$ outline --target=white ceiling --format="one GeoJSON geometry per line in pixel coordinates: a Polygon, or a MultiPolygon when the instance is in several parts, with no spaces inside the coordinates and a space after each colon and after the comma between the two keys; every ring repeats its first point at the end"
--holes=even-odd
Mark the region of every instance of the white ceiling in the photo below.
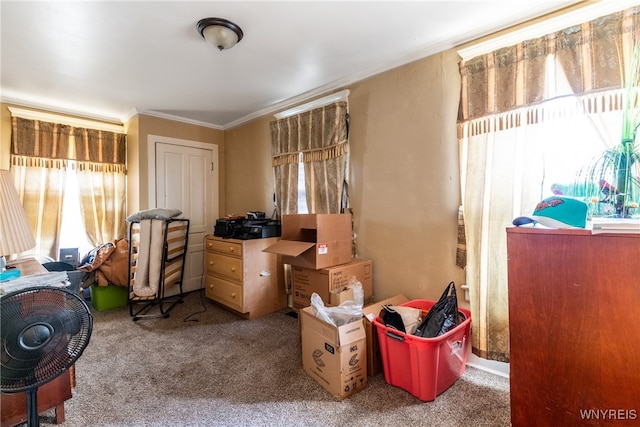
{"type": "Polygon", "coordinates": [[[225,129],[306,98],[333,90],[394,67],[453,47],[580,1],[516,0],[488,1],[284,1],[75,1],[0,1],[1,24],[1,98],[5,102],[122,123],[137,112],[225,129]],[[233,21],[242,28],[245,38],[231,50],[219,51],[205,41],[196,30],[196,22],[205,17],[219,17],[233,21]]]}

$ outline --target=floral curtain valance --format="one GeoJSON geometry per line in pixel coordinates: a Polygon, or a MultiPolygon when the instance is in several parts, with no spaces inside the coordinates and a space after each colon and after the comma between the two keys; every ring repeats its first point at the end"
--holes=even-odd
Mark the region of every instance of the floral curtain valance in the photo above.
{"type": "Polygon", "coordinates": [[[272,139],[272,145],[273,167],[286,164],[308,163],[336,158],[345,155],[348,151],[347,134],[348,130],[347,121],[348,114],[347,102],[339,102],[315,109],[290,117],[274,121],[270,123],[272,139]]]}
{"type": "Polygon", "coordinates": [[[35,120],[31,120],[18,117],[12,117],[12,151],[13,163],[23,166],[65,167],[68,160],[74,160],[78,162],[78,168],[83,170],[104,171],[123,169],[126,163],[126,135],[113,132],[82,128],[76,128],[72,126],[35,120]]]}
{"type": "MultiPolygon", "coordinates": [[[[462,87],[458,121],[466,121],[530,106],[535,106],[545,100],[576,94],[593,94],[601,91],[620,89],[623,85],[623,68],[629,64],[633,45],[640,39],[640,7],[634,7],[582,24],[573,26],[539,38],[524,41],[460,63],[462,87]]],[[[614,101],[597,107],[602,108],[620,109],[621,103],[614,101]]],[[[501,124],[507,128],[519,126],[508,122],[501,124]]],[[[545,117],[534,112],[535,119],[545,117]]]]}

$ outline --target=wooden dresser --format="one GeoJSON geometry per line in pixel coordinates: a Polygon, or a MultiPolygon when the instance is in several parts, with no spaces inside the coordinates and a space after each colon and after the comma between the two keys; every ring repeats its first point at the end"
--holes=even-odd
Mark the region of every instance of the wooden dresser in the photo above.
{"type": "MultiPolygon", "coordinates": [[[[72,389],[74,377],[74,370],[72,366],[69,371],[64,373],[47,383],[38,387],[37,394],[37,409],[39,414],[55,407],[55,423],[58,424],[65,422],[65,415],[64,402],[72,397],[72,389]]],[[[1,421],[1,427],[13,426],[24,422],[28,419],[26,392],[18,393],[0,393],[1,421]]],[[[10,265],[14,266],[22,271],[22,276],[47,272],[45,268],[33,258],[11,262],[10,265]]]]}
{"type": "Polygon", "coordinates": [[[510,352],[510,376],[511,420],[514,427],[528,426],[625,425],[640,425],[640,328],[637,323],[640,313],[640,235],[621,234],[593,235],[587,230],[546,230],[526,228],[508,228],[507,233],[510,352]]]}
{"type": "Polygon", "coordinates": [[[205,261],[206,266],[205,287],[205,293],[207,297],[248,319],[255,318],[287,307],[287,303],[283,277],[283,267],[278,255],[261,251],[277,242],[279,237],[246,240],[228,239],[207,235],[205,243],[206,250],[205,261]]]}

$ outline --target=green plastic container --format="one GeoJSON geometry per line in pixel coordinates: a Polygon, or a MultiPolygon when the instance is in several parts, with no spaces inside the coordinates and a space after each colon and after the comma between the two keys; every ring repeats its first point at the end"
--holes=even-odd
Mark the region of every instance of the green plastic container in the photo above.
{"type": "Polygon", "coordinates": [[[92,285],[90,288],[91,301],[93,308],[99,311],[104,311],[115,308],[122,307],[127,305],[127,288],[113,285],[103,286],[92,285]]]}

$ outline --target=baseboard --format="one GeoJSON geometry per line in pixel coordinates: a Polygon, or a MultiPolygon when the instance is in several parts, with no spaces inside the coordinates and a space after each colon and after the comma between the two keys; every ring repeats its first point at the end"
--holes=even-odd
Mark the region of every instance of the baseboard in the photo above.
{"type": "Polygon", "coordinates": [[[471,352],[467,360],[467,365],[477,369],[483,370],[500,376],[508,378],[510,371],[510,367],[509,363],[494,361],[481,358],[471,352]]]}

